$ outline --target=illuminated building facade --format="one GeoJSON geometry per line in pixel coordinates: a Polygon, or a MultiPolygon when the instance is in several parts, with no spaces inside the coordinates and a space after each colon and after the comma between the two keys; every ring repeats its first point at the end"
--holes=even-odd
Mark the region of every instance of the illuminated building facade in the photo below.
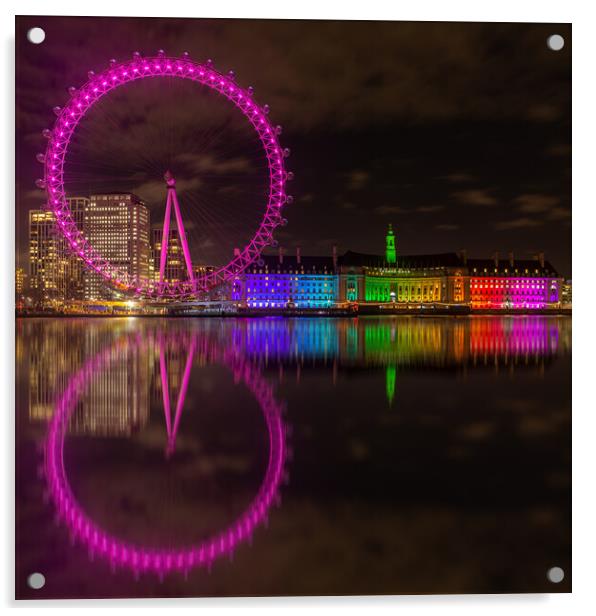
{"type": "Polygon", "coordinates": [[[467,299],[465,279],[466,270],[459,256],[454,253],[449,253],[433,255],[397,256],[395,264],[390,264],[383,257],[352,252],[348,252],[340,260],[340,290],[339,299],[343,302],[402,303],[465,303],[467,299]]]}
{"type": "MultiPolygon", "coordinates": [[[[85,278],[88,274],[87,269],[83,266],[83,261],[70,251],[65,241],[61,239],[61,246],[65,256],[65,280],[64,293],[65,299],[69,299],[80,300],[84,299],[85,282],[85,278]]],[[[79,229],[85,232],[85,223],[86,213],[89,203],[89,199],[85,197],[75,196],[67,199],[73,219],[79,229]]]]}
{"type": "MultiPolygon", "coordinates": [[[[188,274],[186,269],[182,247],[176,225],[174,223],[169,229],[168,249],[164,274],[164,280],[168,282],[178,282],[188,279],[188,274]]],[[[163,230],[162,225],[152,227],[151,260],[150,267],[152,274],[152,279],[157,282],[159,281],[160,264],[163,230]]]]}
{"type": "Polygon", "coordinates": [[[15,271],[15,292],[17,296],[21,296],[24,293],[26,285],[26,275],[24,269],[18,266],[15,271]]]}
{"type": "Polygon", "coordinates": [[[470,306],[473,310],[537,309],[560,306],[560,289],[562,281],[552,266],[541,254],[534,260],[514,260],[512,253],[507,260],[490,260],[468,259],[465,252],[422,255],[397,255],[395,234],[390,225],[387,233],[385,255],[370,255],[349,251],[338,258],[335,247],[331,257],[304,257],[298,249],[296,256],[283,256],[281,249],[278,256],[265,256],[260,263],[253,266],[234,283],[232,299],[250,308],[324,308],[349,303],[398,306],[455,305],[470,306]]]}
{"type": "Polygon", "coordinates": [[[568,308],[572,306],[572,281],[573,280],[569,279],[562,282],[561,287],[561,302],[563,306],[568,308]]]}
{"type": "MultiPolygon", "coordinates": [[[[139,281],[149,281],[150,241],[150,224],[149,211],[142,200],[132,194],[105,194],[91,195],[85,211],[83,230],[86,237],[96,250],[113,265],[133,279],[139,281]]],[[[86,300],[109,299],[113,296],[113,292],[98,273],[87,273],[85,277],[85,289],[84,294],[86,300]]]]}
{"type": "Polygon", "coordinates": [[[545,261],[543,255],[539,255],[538,260],[515,260],[511,253],[507,260],[501,260],[496,256],[491,260],[480,260],[476,259],[468,260],[470,299],[472,309],[503,309],[520,308],[538,309],[560,304],[560,294],[561,280],[551,264],[545,261]]]}
{"type": "Polygon", "coordinates": [[[55,217],[53,213],[45,210],[30,210],[29,215],[29,271],[30,289],[33,295],[40,301],[58,299],[64,299],[66,275],[64,242],[55,229],[55,217]]]}
{"type": "MultiPolygon", "coordinates": [[[[466,306],[476,310],[542,309],[548,307],[571,306],[570,290],[541,253],[535,260],[515,260],[512,253],[507,259],[468,259],[465,252],[421,255],[398,255],[396,234],[390,224],[385,237],[385,255],[372,255],[349,251],[339,257],[334,246],[331,256],[302,256],[299,247],[294,255],[284,255],[281,248],[277,255],[264,255],[233,282],[196,298],[201,301],[232,301],[251,309],[317,309],[354,304],[403,307],[440,306],[466,306]]],[[[149,211],[139,198],[131,194],[103,194],[69,199],[71,211],[79,227],[96,250],[122,271],[139,280],[159,280],[162,234],[162,226],[149,227],[149,211]]],[[[80,261],[66,250],[64,241],[54,231],[54,213],[39,210],[30,211],[30,286],[32,293],[45,301],[71,299],[100,300],[113,299],[115,293],[98,274],[86,270],[80,261]]],[[[188,275],[179,234],[175,225],[169,231],[168,254],[165,267],[165,281],[176,282],[186,280],[188,275]]],[[[213,266],[193,265],[194,274],[201,277],[212,270],[213,266]]]]}
{"type": "Polygon", "coordinates": [[[295,256],[284,256],[280,250],[279,256],[263,256],[260,263],[253,265],[233,284],[232,299],[252,308],[284,308],[288,307],[305,308],[329,308],[337,303],[338,291],[338,278],[336,268],[336,259],[329,257],[302,257],[299,248],[295,256]]]}
{"type": "MultiPolygon", "coordinates": [[[[80,261],[68,248],[64,239],[55,229],[55,217],[52,212],[44,210],[30,210],[29,215],[29,261],[30,291],[40,300],[48,300],[83,299],[85,269],[80,261]]],[[[83,231],[84,225],[85,213],[89,200],[83,197],[74,197],[68,199],[73,218],[79,228],[83,231]]]]}

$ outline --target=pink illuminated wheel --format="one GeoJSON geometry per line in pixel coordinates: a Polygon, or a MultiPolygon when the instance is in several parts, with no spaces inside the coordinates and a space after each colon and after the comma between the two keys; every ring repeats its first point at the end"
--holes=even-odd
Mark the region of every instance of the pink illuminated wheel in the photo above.
{"type": "Polygon", "coordinates": [[[251,88],[245,89],[237,85],[232,72],[225,75],[213,69],[210,62],[200,63],[191,60],[186,53],[180,58],[167,57],[161,50],[156,57],[143,58],[136,52],[132,60],[119,63],[111,61],[109,69],[99,74],[89,73],[89,80],[79,89],[69,88],[70,99],[64,108],[53,108],[58,117],[52,130],[46,129],[43,135],[49,139],[45,154],[38,155],[38,160],[44,163],[44,179],[37,182],[38,186],[45,189],[47,194],[47,208],[55,214],[58,229],[64,236],[70,249],[82,260],[87,268],[96,272],[117,289],[144,297],[179,299],[188,298],[210,290],[232,280],[260,257],[262,250],[269,245],[275,245],[273,234],[276,227],[286,223],[281,214],[284,205],[293,199],[285,193],[285,182],[293,176],[285,171],[283,159],[289,155],[289,150],[281,147],[277,139],[282,127],[274,127],[268,120],[268,105],[260,106],[253,100],[251,88]],[[245,247],[236,251],[231,261],[209,272],[181,282],[158,282],[137,279],[111,263],[90,244],[76,224],[68,204],[64,181],[65,160],[72,137],[85,114],[97,101],[110,92],[126,84],[148,78],[162,78],[191,80],[208,87],[232,102],[243,114],[256,131],[265,153],[268,171],[268,192],[265,212],[255,233],[245,247]]]}
{"type": "MultiPolygon", "coordinates": [[[[282,406],[275,398],[271,387],[263,378],[258,369],[231,351],[220,351],[206,339],[195,335],[172,336],[166,333],[167,343],[182,347],[189,345],[198,348],[207,361],[225,365],[232,371],[236,380],[245,384],[260,406],[269,433],[269,452],[267,469],[259,490],[247,508],[229,527],[199,543],[180,548],[164,548],[146,547],[123,540],[111,535],[90,518],[77,501],[70,487],[64,462],[64,442],[70,419],[78,401],[95,374],[107,369],[130,345],[147,346],[147,340],[123,338],[88,361],[70,380],[56,404],[45,442],[45,474],[50,496],[56,508],[59,517],[66,525],[72,537],[86,546],[90,554],[104,558],[114,567],[126,567],[136,574],[151,572],[161,575],[178,571],[186,573],[197,567],[210,567],[214,561],[225,555],[231,555],[239,544],[249,540],[257,526],[266,522],[270,507],[277,502],[279,488],[283,477],[286,454],[285,436],[286,432],[282,417],[282,406]]],[[[164,342],[162,337],[152,342],[164,342]]]]}

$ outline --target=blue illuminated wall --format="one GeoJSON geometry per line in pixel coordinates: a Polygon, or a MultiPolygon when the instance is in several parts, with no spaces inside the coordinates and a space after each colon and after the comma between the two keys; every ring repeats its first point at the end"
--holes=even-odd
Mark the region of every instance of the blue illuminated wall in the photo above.
{"type": "Polygon", "coordinates": [[[261,263],[252,266],[234,283],[232,299],[241,302],[250,309],[285,308],[289,306],[300,308],[328,308],[333,306],[339,301],[339,278],[334,260],[329,257],[280,257],[263,256],[261,263]]]}
{"type": "Polygon", "coordinates": [[[270,272],[259,274],[249,273],[239,280],[234,290],[234,300],[245,302],[249,308],[285,308],[291,303],[300,308],[320,308],[333,306],[338,300],[338,277],[333,274],[316,273],[312,274],[281,274],[270,272]]]}

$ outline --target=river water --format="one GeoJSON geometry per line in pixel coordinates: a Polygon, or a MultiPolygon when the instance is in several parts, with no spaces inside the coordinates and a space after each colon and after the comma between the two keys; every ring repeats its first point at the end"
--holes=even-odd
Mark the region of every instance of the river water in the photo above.
{"type": "Polygon", "coordinates": [[[16,591],[19,598],[523,592],[569,591],[571,587],[571,318],[530,316],[427,318],[386,316],[369,318],[17,319],[16,591]],[[556,586],[547,580],[546,571],[554,565],[565,569],[565,580],[556,586]],[[32,572],[42,572],[47,582],[39,591],[28,588],[27,579],[32,572]]]}

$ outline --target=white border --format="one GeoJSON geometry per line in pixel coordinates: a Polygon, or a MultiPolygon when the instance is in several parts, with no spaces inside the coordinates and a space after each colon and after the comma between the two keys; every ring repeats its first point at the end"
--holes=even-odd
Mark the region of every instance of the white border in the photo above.
{"type": "MultiPolygon", "coordinates": [[[[0,268],[5,316],[0,322],[2,392],[14,392],[13,291],[11,290],[14,276],[14,14],[112,15],[185,17],[319,18],[318,19],[392,19],[421,21],[529,21],[529,22],[573,22],[573,291],[575,336],[573,338],[573,595],[487,595],[487,596],[364,597],[366,598],[208,599],[19,602],[18,607],[29,611],[43,605],[44,610],[63,610],[66,605],[80,609],[99,606],[105,610],[121,611],[155,606],[164,611],[172,606],[219,612],[239,608],[259,611],[267,608],[285,612],[307,609],[315,613],[327,613],[331,609],[342,613],[361,613],[364,609],[395,614],[396,609],[402,613],[483,614],[584,614],[590,604],[596,604],[591,596],[595,569],[595,488],[593,451],[596,432],[593,396],[590,386],[594,378],[594,316],[588,310],[596,306],[593,258],[594,203],[593,154],[595,147],[594,4],[583,0],[424,0],[420,2],[368,0],[364,3],[302,1],[291,4],[264,0],[201,2],[168,0],[167,4],[133,1],[102,0],[101,4],[56,0],[52,3],[21,0],[13,3],[13,12],[2,12],[3,95],[0,96],[3,145],[0,149],[4,199],[0,210],[4,223],[0,268]]],[[[3,446],[6,463],[2,472],[2,494],[5,496],[0,507],[4,537],[0,559],[3,604],[14,607],[14,393],[3,406],[3,446]]]]}

